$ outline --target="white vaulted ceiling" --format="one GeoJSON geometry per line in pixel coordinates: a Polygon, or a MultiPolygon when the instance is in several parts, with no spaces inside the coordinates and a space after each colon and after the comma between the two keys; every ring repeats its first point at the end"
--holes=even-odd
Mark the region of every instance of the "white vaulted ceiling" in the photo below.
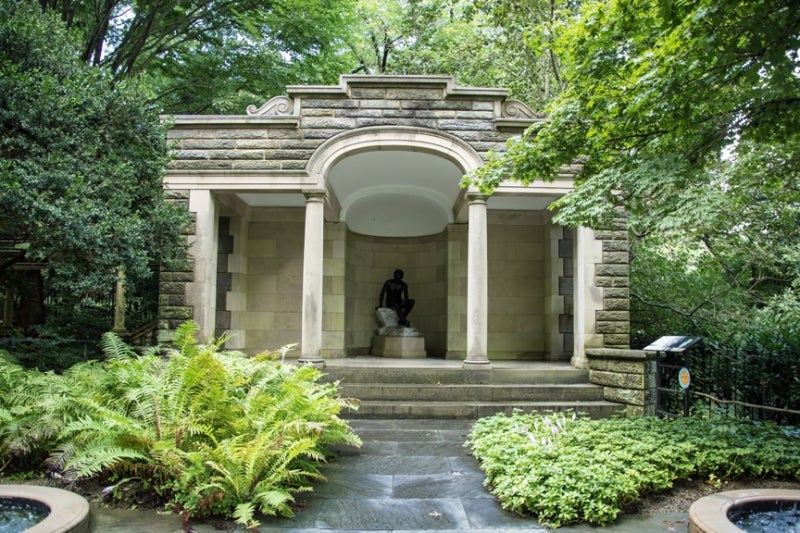
{"type": "MultiPolygon", "coordinates": [[[[459,166],[447,158],[420,150],[377,149],[357,152],[343,157],[330,168],[325,179],[329,191],[340,207],[337,220],[346,223],[351,231],[365,235],[389,237],[414,237],[440,233],[454,221],[454,210],[461,192],[460,184],[463,173],[459,166]]],[[[513,194],[503,193],[489,197],[488,208],[498,210],[543,210],[564,191],[558,191],[537,193],[524,187],[514,189],[513,194]]],[[[253,192],[237,194],[249,207],[301,207],[305,205],[305,197],[299,192],[276,193],[253,192]]]]}
{"type": "Polygon", "coordinates": [[[452,162],[444,158],[421,151],[379,150],[363,152],[343,158],[330,170],[327,180],[341,206],[340,220],[346,222],[351,231],[367,235],[411,237],[439,233],[453,220],[452,210],[460,191],[460,182],[463,172],[452,162]]]}

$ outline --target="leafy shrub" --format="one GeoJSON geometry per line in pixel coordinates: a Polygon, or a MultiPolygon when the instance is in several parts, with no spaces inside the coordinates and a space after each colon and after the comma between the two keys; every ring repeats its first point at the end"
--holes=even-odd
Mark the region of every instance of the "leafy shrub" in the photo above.
{"type": "Polygon", "coordinates": [[[626,506],[647,493],[671,488],[674,481],[698,476],[722,479],[740,476],[768,476],[800,479],[800,434],[775,425],[750,423],[729,419],[713,420],[690,418],[671,420],[652,418],[591,420],[562,414],[523,414],[518,412],[510,416],[501,414],[479,420],[471,432],[467,445],[481,462],[487,484],[506,509],[522,514],[535,514],[544,526],[555,527],[582,521],[606,525],[616,519],[626,506]]]}
{"type": "MultiPolygon", "coordinates": [[[[198,345],[194,342],[195,325],[190,322],[179,328],[175,348],[162,357],[153,353],[138,355],[113,334],[104,336],[105,362],[91,361],[75,365],[61,376],[30,373],[32,381],[56,382],[57,399],[41,388],[38,402],[20,398],[19,404],[31,406],[25,420],[46,416],[42,405],[54,405],[52,427],[58,429],[56,440],[31,439],[30,449],[37,445],[49,452],[48,465],[72,480],[107,474],[120,483],[134,477],[183,510],[186,516],[224,515],[250,527],[256,526],[255,513],[290,516],[295,493],[311,490],[311,482],[322,478],[317,465],[326,456],[330,443],[361,444],[358,438],[338,415],[350,402],[339,397],[336,384],[317,383],[321,372],[311,367],[293,367],[279,362],[279,354],[260,354],[250,358],[242,353],[218,350],[220,344],[198,345]]],[[[18,415],[9,411],[3,420],[4,455],[11,446],[18,415]]],[[[0,368],[10,374],[25,372],[9,363],[0,368]]]]}
{"type": "Polygon", "coordinates": [[[741,402],[725,408],[731,413],[744,418],[769,419],[782,423],[799,424],[800,416],[778,411],[744,407],[742,403],[779,409],[800,410],[800,382],[796,378],[800,369],[800,282],[791,276],[779,283],[771,276],[761,275],[749,280],[754,271],[750,268],[721,269],[720,259],[701,244],[693,242],[682,235],[660,235],[634,242],[631,269],[631,287],[632,347],[643,347],[663,335],[695,335],[703,337],[703,344],[692,352],[692,389],[726,401],[741,402]],[[733,284],[730,272],[739,273],[743,278],[733,284]],[[794,287],[790,286],[788,278],[794,279],[794,287]]]}
{"type": "Polygon", "coordinates": [[[38,337],[9,337],[0,339],[0,346],[6,348],[16,361],[25,368],[35,368],[44,372],[51,371],[62,372],[73,365],[91,359],[102,359],[100,352],[99,336],[94,340],[77,340],[55,336],[42,335],[38,337]]]}

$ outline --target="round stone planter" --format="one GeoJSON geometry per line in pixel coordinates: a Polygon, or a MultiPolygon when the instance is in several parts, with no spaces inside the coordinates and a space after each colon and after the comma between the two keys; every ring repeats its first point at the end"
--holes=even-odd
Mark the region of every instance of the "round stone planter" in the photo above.
{"type": "Polygon", "coordinates": [[[39,502],[49,508],[50,512],[44,519],[32,527],[27,529],[24,533],[85,533],[89,531],[90,509],[89,503],[82,497],[72,492],[56,488],[27,485],[0,485],[0,498],[19,498],[39,502]]]}
{"type": "Polygon", "coordinates": [[[800,490],[780,489],[748,489],[722,492],[703,497],[691,505],[689,512],[689,533],[742,533],[743,530],[734,525],[728,518],[737,507],[746,506],[757,506],[760,502],[766,505],[778,502],[800,502],[800,490]]]}

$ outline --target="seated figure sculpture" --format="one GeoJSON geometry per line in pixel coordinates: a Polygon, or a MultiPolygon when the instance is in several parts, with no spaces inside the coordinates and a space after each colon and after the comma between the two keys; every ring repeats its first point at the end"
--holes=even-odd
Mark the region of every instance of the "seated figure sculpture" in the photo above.
{"type": "Polygon", "coordinates": [[[377,309],[384,306],[395,311],[398,317],[398,322],[401,326],[408,327],[410,324],[407,318],[414,306],[416,300],[408,298],[408,285],[403,281],[404,273],[402,269],[396,269],[393,274],[393,278],[387,280],[384,284],[380,293],[379,302],[377,309]]]}

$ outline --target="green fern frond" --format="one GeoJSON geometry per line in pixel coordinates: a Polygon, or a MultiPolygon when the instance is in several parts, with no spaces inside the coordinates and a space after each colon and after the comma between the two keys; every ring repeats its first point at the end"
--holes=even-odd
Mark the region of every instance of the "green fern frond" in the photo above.
{"type": "Polygon", "coordinates": [[[70,458],[65,462],[64,475],[68,480],[75,480],[89,478],[106,470],[115,469],[119,470],[122,463],[137,462],[147,463],[150,459],[147,455],[135,450],[118,447],[100,446],[96,448],[81,448],[70,458]]]}
{"type": "Polygon", "coordinates": [[[110,331],[103,334],[101,341],[101,345],[103,352],[107,359],[111,360],[116,359],[128,359],[136,356],[136,352],[129,346],[115,333],[110,331]]]}
{"type": "Polygon", "coordinates": [[[189,320],[177,327],[173,343],[177,349],[183,356],[190,357],[197,352],[197,340],[195,336],[197,329],[196,322],[189,320]]]}
{"type": "Polygon", "coordinates": [[[294,502],[294,498],[291,493],[285,490],[272,489],[260,492],[254,495],[254,501],[258,503],[258,508],[261,513],[268,516],[274,516],[278,515],[291,518],[294,514],[289,504],[290,502],[294,502]]]}
{"type": "Polygon", "coordinates": [[[245,527],[251,529],[256,528],[260,525],[259,521],[255,520],[255,505],[251,502],[245,502],[237,505],[232,515],[236,522],[243,525],[245,527]]]}

